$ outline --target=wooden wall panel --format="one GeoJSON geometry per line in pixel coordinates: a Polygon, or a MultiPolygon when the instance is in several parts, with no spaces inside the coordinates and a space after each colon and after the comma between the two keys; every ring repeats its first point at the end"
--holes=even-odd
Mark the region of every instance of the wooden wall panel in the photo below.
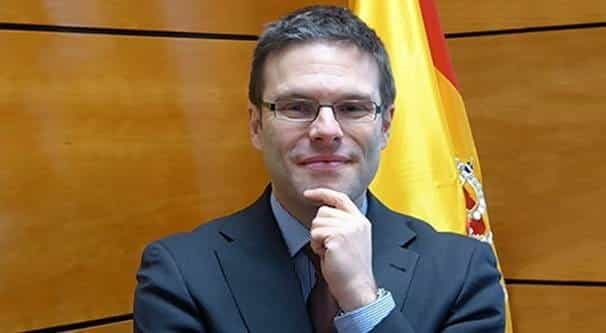
{"type": "Polygon", "coordinates": [[[565,25],[583,23],[606,22],[606,1],[600,0],[536,0],[532,1],[520,0],[505,1],[447,0],[436,0],[442,24],[444,31],[450,33],[476,31],[499,30],[542,26],[565,25]]]}
{"type": "Polygon", "coordinates": [[[260,157],[249,143],[247,124],[247,75],[253,42],[104,36],[18,32],[0,32],[3,46],[12,52],[0,52],[0,242],[0,331],[9,332],[94,319],[130,312],[136,271],[143,246],[150,241],[180,230],[189,230],[206,219],[232,211],[250,202],[264,189],[265,176],[260,157]]]}
{"type": "MultiPolygon", "coordinates": [[[[0,22],[87,26],[122,28],[149,29],[246,34],[257,34],[262,30],[262,25],[294,9],[313,4],[332,4],[346,6],[348,0],[329,0],[263,1],[231,0],[222,2],[185,0],[177,1],[157,0],[144,2],[130,1],[24,0],[5,1],[0,9],[0,22]]],[[[443,0],[436,0],[444,29],[447,33],[474,31],[497,30],[501,29],[597,22],[606,22],[606,2],[599,0],[541,0],[529,2],[523,0],[503,1],[443,0]]]]}
{"type": "Polygon", "coordinates": [[[52,25],[64,25],[140,29],[186,31],[240,34],[259,34],[264,24],[274,20],[294,9],[314,4],[327,4],[346,5],[348,0],[288,0],[255,1],[243,0],[213,1],[181,0],[177,1],[167,0],[136,1],[102,0],[86,1],[72,0],[5,0],[0,8],[0,22],[24,23],[52,25]]]}
{"type": "Polygon", "coordinates": [[[589,29],[580,31],[551,32],[450,40],[449,44],[462,87],[482,166],[492,224],[495,231],[497,248],[506,277],[556,280],[583,280],[606,281],[606,226],[601,208],[606,197],[606,162],[605,157],[606,137],[603,132],[606,127],[606,63],[603,52],[606,48],[606,29],[589,29]]]}
{"type": "MultiPolygon", "coordinates": [[[[131,312],[135,272],[143,245],[152,240],[179,230],[189,230],[205,219],[230,212],[251,201],[262,189],[266,179],[258,154],[249,146],[246,129],[246,83],[252,42],[222,41],[0,31],[2,46],[12,51],[0,53],[0,268],[0,331],[16,331],[96,319],[131,312]]],[[[606,64],[601,53],[606,48],[605,29],[581,30],[449,40],[479,150],[499,256],[507,278],[606,281],[606,227],[601,223],[600,204],[606,193],[605,138],[600,131],[606,127],[605,106],[606,64]]],[[[121,1],[5,1],[0,8],[0,22],[245,34],[259,34],[263,23],[310,3],[344,4],[348,1],[189,1],[121,1]]],[[[606,1],[578,0],[487,2],[437,0],[445,32],[479,31],[606,21],[606,1]]],[[[604,288],[510,285],[515,332],[594,332],[606,326],[599,314],[606,304],[604,288]]],[[[131,331],[131,321],[79,331],[131,331]]]]}
{"type": "Polygon", "coordinates": [[[606,306],[606,287],[547,286],[529,285],[509,285],[508,289],[513,320],[513,328],[515,333],[533,333],[537,332],[566,333],[572,332],[579,333],[588,333],[603,332],[606,327],[606,318],[603,313],[606,306]]]}

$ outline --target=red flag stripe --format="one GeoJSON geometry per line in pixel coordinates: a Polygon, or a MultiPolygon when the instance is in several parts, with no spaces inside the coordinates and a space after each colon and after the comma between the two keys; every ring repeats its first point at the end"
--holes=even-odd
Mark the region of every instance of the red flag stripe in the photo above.
{"type": "Polygon", "coordinates": [[[454,72],[451,60],[439,19],[436,6],[433,0],[419,0],[422,14],[424,20],[425,28],[434,65],[459,91],[459,86],[454,72]]]}

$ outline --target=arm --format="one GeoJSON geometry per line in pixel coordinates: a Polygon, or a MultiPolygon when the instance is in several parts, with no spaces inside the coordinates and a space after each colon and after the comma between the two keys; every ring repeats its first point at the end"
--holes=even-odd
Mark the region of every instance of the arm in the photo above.
{"type": "Polygon", "coordinates": [[[186,286],[181,273],[169,251],[159,241],[151,244],[144,250],[141,265],[137,277],[138,284],[135,291],[134,308],[134,332],[205,332],[202,323],[197,319],[200,317],[198,311],[186,286]]]}
{"type": "MultiPolygon", "coordinates": [[[[455,304],[451,310],[451,314],[442,326],[440,333],[502,333],[505,329],[505,318],[504,293],[500,283],[500,274],[497,268],[495,256],[490,246],[478,242],[468,262],[467,272],[455,304]]],[[[394,309],[372,332],[390,332],[411,333],[415,331],[403,313],[394,309]]]]}

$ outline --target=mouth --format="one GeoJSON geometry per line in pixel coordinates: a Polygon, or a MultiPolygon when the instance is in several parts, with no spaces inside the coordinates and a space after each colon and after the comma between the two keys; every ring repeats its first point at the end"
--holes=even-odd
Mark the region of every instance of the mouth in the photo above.
{"type": "Polygon", "coordinates": [[[329,171],[336,170],[347,165],[347,164],[351,163],[351,160],[344,156],[338,155],[317,155],[302,159],[301,161],[297,163],[300,166],[312,170],[325,171],[329,171]]]}

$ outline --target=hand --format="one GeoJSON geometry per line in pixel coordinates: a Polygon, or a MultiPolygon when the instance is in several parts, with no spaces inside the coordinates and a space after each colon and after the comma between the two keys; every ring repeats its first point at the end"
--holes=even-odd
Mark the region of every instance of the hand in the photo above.
{"type": "Polygon", "coordinates": [[[348,312],[376,301],[377,288],[372,269],[372,254],[371,223],[359,210],[346,194],[329,189],[319,188],[304,191],[304,196],[309,199],[323,204],[318,210],[316,215],[311,224],[311,248],[321,259],[322,273],[332,294],[343,311],[348,312]]]}

